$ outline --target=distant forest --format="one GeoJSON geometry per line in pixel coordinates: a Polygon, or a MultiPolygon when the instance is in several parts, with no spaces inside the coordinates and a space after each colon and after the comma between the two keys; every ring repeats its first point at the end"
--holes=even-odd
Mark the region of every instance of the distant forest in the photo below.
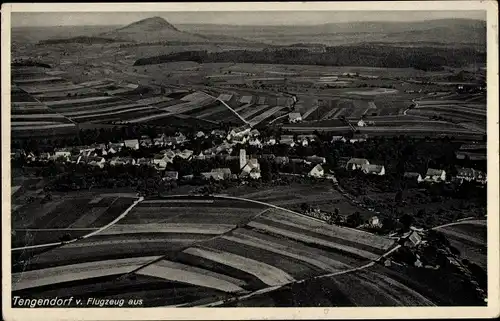
{"type": "Polygon", "coordinates": [[[486,53],[470,48],[446,48],[424,47],[415,48],[372,45],[358,45],[356,46],[345,46],[327,47],[325,53],[317,53],[304,49],[265,49],[261,51],[234,50],[221,52],[189,51],[138,59],[133,65],[137,66],[180,61],[194,61],[200,63],[223,62],[277,64],[294,64],[336,66],[367,66],[391,68],[413,68],[426,71],[441,70],[446,66],[453,67],[463,67],[475,63],[486,63],[486,53]]]}
{"type": "Polygon", "coordinates": [[[78,43],[91,45],[92,44],[103,44],[121,42],[127,42],[127,40],[109,38],[92,36],[80,36],[76,37],[69,38],[53,39],[42,40],[37,44],[42,45],[65,44],[72,43],[78,43]]]}

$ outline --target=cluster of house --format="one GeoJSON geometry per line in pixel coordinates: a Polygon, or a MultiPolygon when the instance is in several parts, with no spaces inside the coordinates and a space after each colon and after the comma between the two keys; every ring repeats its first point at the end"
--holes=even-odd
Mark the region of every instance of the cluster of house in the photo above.
{"type": "MultiPolygon", "coordinates": [[[[447,182],[447,175],[445,170],[439,169],[428,168],[426,173],[423,177],[419,172],[405,172],[403,177],[408,180],[415,181],[418,183],[425,182],[432,183],[447,182]]],[[[367,159],[359,158],[351,158],[346,165],[346,170],[360,170],[365,174],[379,175],[380,176],[385,175],[385,167],[382,165],[371,164],[367,159]]],[[[457,173],[453,178],[453,180],[461,183],[465,181],[470,182],[475,182],[483,184],[487,182],[485,173],[481,171],[470,168],[460,168],[457,173]]]]}

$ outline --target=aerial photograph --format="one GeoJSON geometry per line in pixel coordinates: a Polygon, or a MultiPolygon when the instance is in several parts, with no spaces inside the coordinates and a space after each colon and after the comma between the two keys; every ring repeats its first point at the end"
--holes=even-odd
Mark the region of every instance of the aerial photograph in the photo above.
{"type": "Polygon", "coordinates": [[[12,12],[11,17],[10,167],[11,173],[11,308],[286,307],[487,307],[488,301],[487,242],[487,156],[486,11],[454,11],[446,11],[290,11],[12,12]]]}

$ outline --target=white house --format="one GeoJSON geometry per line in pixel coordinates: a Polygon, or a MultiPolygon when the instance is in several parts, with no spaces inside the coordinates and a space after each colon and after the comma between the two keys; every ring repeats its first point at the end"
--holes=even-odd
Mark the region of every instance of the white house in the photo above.
{"type": "Polygon", "coordinates": [[[146,158],[141,158],[139,159],[138,159],[135,165],[140,166],[148,166],[153,165],[153,163],[152,159],[146,158]]]}
{"type": "Polygon", "coordinates": [[[203,138],[205,137],[205,133],[201,131],[198,131],[196,134],[196,138],[203,138]]]}
{"type": "Polygon", "coordinates": [[[361,169],[363,165],[368,165],[370,164],[368,160],[366,159],[356,158],[352,158],[347,162],[346,169],[350,170],[354,170],[361,169]]]}
{"type": "Polygon", "coordinates": [[[324,176],[324,171],[323,167],[319,164],[318,164],[312,168],[308,175],[311,177],[313,177],[320,178],[324,176]]]}
{"type": "Polygon", "coordinates": [[[412,180],[416,181],[417,183],[421,183],[423,180],[422,176],[418,173],[416,172],[405,172],[403,176],[405,179],[412,180]]]}
{"type": "Polygon", "coordinates": [[[265,143],[265,145],[269,145],[272,146],[276,144],[276,139],[274,138],[269,138],[265,143]]]}
{"type": "Polygon", "coordinates": [[[290,123],[296,123],[302,121],[302,117],[300,113],[294,112],[289,114],[288,117],[290,123]]]}
{"type": "Polygon", "coordinates": [[[432,182],[442,182],[446,181],[446,172],[443,170],[439,169],[435,169],[429,168],[427,171],[425,178],[425,181],[432,182]]]}
{"type": "Polygon", "coordinates": [[[360,119],[357,124],[358,127],[365,127],[367,125],[365,121],[362,119],[360,119]]]}
{"type": "Polygon", "coordinates": [[[176,153],[176,155],[185,160],[188,160],[192,158],[193,152],[192,150],[185,149],[182,151],[180,151],[176,153]]]}
{"type": "Polygon", "coordinates": [[[139,141],[138,139],[132,139],[130,140],[125,140],[124,142],[124,146],[135,150],[138,150],[140,146],[139,141]]]}
{"type": "Polygon", "coordinates": [[[422,239],[419,233],[415,231],[411,231],[407,236],[404,245],[408,247],[414,247],[418,245],[422,242],[422,239]]]}
{"type": "Polygon", "coordinates": [[[367,174],[378,175],[380,176],[385,175],[385,167],[382,165],[369,164],[365,164],[364,166],[363,164],[361,170],[362,168],[363,173],[367,174]]]}
{"type": "Polygon", "coordinates": [[[250,134],[252,137],[256,137],[260,136],[260,132],[256,129],[252,129],[250,132],[250,134]]]}

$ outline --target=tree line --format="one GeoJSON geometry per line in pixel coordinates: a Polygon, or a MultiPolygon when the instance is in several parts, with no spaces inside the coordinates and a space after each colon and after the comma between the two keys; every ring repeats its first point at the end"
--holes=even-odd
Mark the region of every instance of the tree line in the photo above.
{"type": "Polygon", "coordinates": [[[195,61],[201,63],[224,62],[278,64],[294,64],[336,66],[368,66],[390,68],[413,68],[426,71],[435,70],[443,70],[444,66],[461,67],[476,63],[486,63],[486,53],[470,48],[448,48],[424,47],[412,48],[364,44],[359,45],[327,47],[325,52],[312,52],[306,49],[292,48],[267,48],[261,51],[245,50],[232,50],[220,52],[196,51],[188,51],[150,57],[141,58],[135,61],[136,66],[179,61],[195,61]]]}

